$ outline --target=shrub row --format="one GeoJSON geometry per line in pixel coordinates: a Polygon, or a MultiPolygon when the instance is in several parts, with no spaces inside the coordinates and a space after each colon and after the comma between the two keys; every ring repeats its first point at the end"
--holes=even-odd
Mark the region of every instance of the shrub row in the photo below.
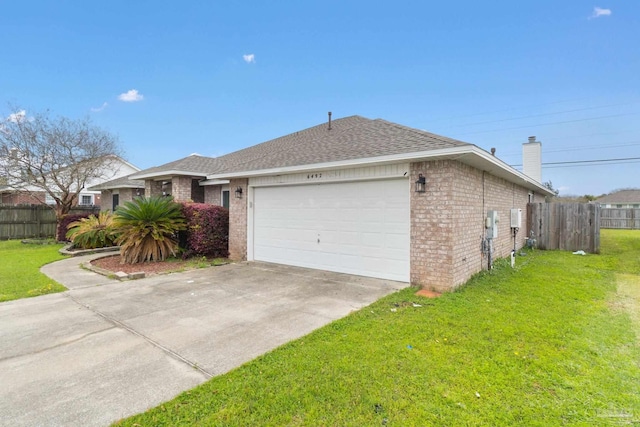
{"type": "MultiPolygon", "coordinates": [[[[226,258],[228,254],[229,210],[220,206],[197,203],[181,203],[181,211],[187,225],[186,230],[179,232],[179,243],[185,258],[196,255],[200,256],[219,257],[226,258]]],[[[72,214],[64,217],[58,230],[58,240],[63,241],[67,240],[68,225],[92,214],[72,214]]],[[[98,227],[94,230],[88,226],[86,232],[94,234],[105,231],[98,227]]],[[[73,243],[82,246],[82,239],[76,238],[73,243]]],[[[72,231],[69,235],[75,235],[72,231]]]]}

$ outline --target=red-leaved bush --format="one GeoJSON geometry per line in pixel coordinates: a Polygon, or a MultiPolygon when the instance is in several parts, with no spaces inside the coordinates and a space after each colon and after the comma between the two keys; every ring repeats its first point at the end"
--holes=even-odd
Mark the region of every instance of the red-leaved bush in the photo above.
{"type": "Polygon", "coordinates": [[[70,214],[66,215],[60,220],[59,225],[57,229],[57,241],[61,242],[70,241],[66,236],[68,230],[68,225],[83,218],[87,218],[95,213],[89,212],[78,214],[70,214]]]}
{"type": "Polygon", "coordinates": [[[187,223],[186,235],[186,239],[181,239],[186,251],[190,255],[195,254],[197,255],[228,258],[229,215],[229,210],[221,206],[198,203],[182,203],[182,211],[187,223]]]}

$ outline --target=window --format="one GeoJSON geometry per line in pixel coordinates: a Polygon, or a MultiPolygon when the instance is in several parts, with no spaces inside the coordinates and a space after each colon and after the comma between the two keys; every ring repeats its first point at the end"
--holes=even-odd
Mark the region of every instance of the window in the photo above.
{"type": "Polygon", "coordinates": [[[119,194],[113,194],[112,197],[112,210],[115,211],[115,210],[119,205],[119,194]]]}
{"type": "Polygon", "coordinates": [[[56,204],[56,202],[54,198],[49,194],[47,193],[45,196],[45,203],[48,205],[52,205],[56,204]]]}
{"type": "Polygon", "coordinates": [[[83,205],[92,205],[92,196],[90,195],[82,195],[80,204],[83,205]]]}
{"type": "Polygon", "coordinates": [[[229,207],[229,199],[230,191],[226,190],[224,191],[222,191],[222,206],[228,209],[229,207]]]}

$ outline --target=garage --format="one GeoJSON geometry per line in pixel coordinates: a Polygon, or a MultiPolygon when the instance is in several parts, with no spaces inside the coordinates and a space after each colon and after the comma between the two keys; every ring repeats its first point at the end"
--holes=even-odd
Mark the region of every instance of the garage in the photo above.
{"type": "Polygon", "coordinates": [[[365,276],[408,282],[410,273],[410,199],[409,182],[405,179],[387,179],[381,180],[295,185],[255,187],[253,193],[253,259],[263,261],[365,276]]]}

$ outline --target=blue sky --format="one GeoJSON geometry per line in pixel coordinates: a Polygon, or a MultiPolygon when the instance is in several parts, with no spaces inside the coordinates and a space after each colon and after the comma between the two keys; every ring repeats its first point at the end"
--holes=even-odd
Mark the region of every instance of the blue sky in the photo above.
{"type": "MultiPolygon", "coordinates": [[[[195,153],[214,157],[324,122],[330,110],[335,118],[357,114],[370,118],[381,118],[469,142],[487,150],[495,146],[498,156],[513,166],[521,164],[521,144],[534,134],[543,144],[543,163],[640,157],[640,1],[424,2],[335,1],[213,2],[112,1],[2,1],[0,32],[3,47],[0,62],[0,102],[8,116],[8,102],[30,111],[50,109],[53,113],[75,118],[90,116],[95,123],[117,135],[129,161],[143,169],[195,153]]],[[[546,165],[543,169],[543,181],[551,180],[562,194],[599,194],[623,187],[640,187],[640,161],[599,164],[546,165]]]]}

